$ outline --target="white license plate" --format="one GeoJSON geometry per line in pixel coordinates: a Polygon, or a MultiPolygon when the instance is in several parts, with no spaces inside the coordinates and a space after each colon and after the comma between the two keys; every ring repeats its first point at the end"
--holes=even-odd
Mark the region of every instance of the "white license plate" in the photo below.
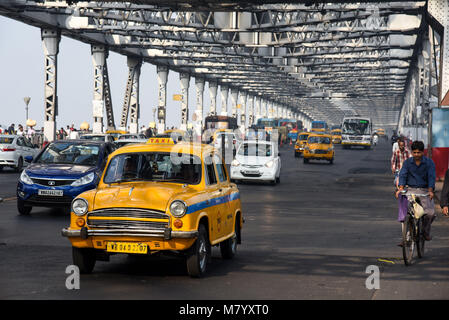
{"type": "Polygon", "coordinates": [[[38,195],[45,196],[63,196],[63,190],[38,190],[38,195]]]}
{"type": "Polygon", "coordinates": [[[245,174],[259,174],[259,171],[255,170],[247,170],[246,169],[245,174]]]}

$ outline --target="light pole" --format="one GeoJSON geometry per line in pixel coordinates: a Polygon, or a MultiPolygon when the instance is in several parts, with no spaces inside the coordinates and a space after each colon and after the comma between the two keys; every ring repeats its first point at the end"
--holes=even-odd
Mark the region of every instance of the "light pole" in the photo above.
{"type": "Polygon", "coordinates": [[[26,120],[27,122],[29,118],[28,115],[28,106],[31,99],[31,97],[24,97],[24,101],[26,105],[26,120]]]}

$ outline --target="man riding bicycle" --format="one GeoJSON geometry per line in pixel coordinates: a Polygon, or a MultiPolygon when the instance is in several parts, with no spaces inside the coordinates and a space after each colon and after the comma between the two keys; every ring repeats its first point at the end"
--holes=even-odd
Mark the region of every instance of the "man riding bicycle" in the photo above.
{"type": "MultiPolygon", "coordinates": [[[[421,141],[414,141],[411,146],[412,153],[412,157],[405,160],[399,173],[398,189],[395,197],[399,199],[400,192],[408,185],[408,192],[414,194],[428,193],[430,196],[421,198],[421,204],[426,215],[423,218],[424,239],[429,242],[432,238],[430,235],[431,224],[435,217],[433,196],[434,198],[435,179],[436,181],[435,164],[431,159],[424,156],[424,143],[421,141]]],[[[398,221],[403,222],[407,213],[407,206],[399,205],[399,212],[398,221]]],[[[402,194],[401,197],[406,198],[402,194]]]]}

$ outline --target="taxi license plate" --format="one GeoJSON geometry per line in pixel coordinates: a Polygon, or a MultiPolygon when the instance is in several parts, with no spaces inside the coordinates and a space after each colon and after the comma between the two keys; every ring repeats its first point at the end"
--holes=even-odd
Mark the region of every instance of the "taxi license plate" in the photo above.
{"type": "Polygon", "coordinates": [[[128,253],[141,254],[145,254],[148,252],[148,248],[147,244],[140,243],[124,242],[108,242],[107,245],[107,252],[128,253]]]}
{"type": "Polygon", "coordinates": [[[63,190],[44,190],[40,189],[39,191],[38,189],[38,195],[43,196],[63,196],[63,190]]]}

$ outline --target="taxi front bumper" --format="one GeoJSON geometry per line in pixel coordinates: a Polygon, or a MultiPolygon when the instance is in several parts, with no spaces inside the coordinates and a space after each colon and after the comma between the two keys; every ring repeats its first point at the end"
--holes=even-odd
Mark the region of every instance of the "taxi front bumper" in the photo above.
{"type": "Polygon", "coordinates": [[[92,236],[116,236],[139,237],[149,237],[164,238],[164,240],[168,240],[176,238],[181,239],[190,239],[198,237],[198,231],[174,231],[169,228],[163,229],[145,230],[111,229],[88,229],[84,227],[80,229],[75,229],[63,228],[61,232],[62,236],[67,237],[73,237],[77,238],[86,239],[92,236]]]}

